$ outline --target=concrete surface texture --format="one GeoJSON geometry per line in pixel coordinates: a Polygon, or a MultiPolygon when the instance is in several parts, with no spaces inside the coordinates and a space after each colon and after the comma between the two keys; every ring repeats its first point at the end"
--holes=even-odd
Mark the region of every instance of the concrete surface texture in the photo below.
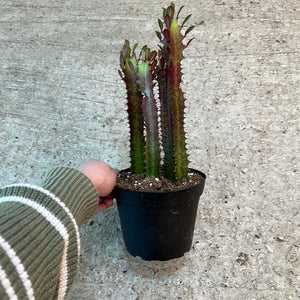
{"type": "MultiPolygon", "coordinates": [[[[131,256],[125,251],[116,206],[96,216],[81,229],[82,248],[78,276],[67,299],[200,299],[299,299],[300,292],[299,281],[299,134],[299,59],[300,38],[299,34],[300,4],[298,0],[268,0],[264,1],[222,0],[200,1],[189,0],[176,2],[177,7],[184,4],[183,16],[193,12],[190,22],[197,25],[190,35],[196,38],[185,52],[183,89],[187,98],[186,125],[191,165],[207,174],[207,183],[200,201],[192,249],[184,257],[166,262],[146,262],[131,256]]],[[[118,75],[118,55],[125,39],[156,47],[157,18],[161,16],[161,8],[167,6],[170,2],[135,0],[116,1],[94,0],[73,0],[51,1],[8,0],[0,2],[0,139],[1,185],[17,182],[38,183],[48,168],[57,165],[77,166],[89,157],[101,159],[119,169],[128,167],[128,127],[126,119],[125,89],[118,75]]]]}

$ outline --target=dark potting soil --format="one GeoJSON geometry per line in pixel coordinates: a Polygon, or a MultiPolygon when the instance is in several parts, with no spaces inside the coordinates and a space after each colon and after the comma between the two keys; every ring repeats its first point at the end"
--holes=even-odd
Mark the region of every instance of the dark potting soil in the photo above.
{"type": "Polygon", "coordinates": [[[124,189],[128,190],[146,192],[171,191],[182,190],[194,186],[203,180],[203,178],[200,174],[192,172],[188,173],[188,178],[177,182],[173,183],[169,180],[163,177],[160,179],[156,178],[146,177],[142,174],[133,174],[128,171],[124,171],[119,173],[117,180],[117,186],[124,189]]]}

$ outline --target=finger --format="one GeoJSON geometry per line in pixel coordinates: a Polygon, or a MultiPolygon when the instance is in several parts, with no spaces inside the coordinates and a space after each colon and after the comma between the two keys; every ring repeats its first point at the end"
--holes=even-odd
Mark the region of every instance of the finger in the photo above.
{"type": "Polygon", "coordinates": [[[98,213],[104,211],[107,207],[108,206],[104,203],[100,203],[96,209],[96,213],[98,213]]]}
{"type": "Polygon", "coordinates": [[[109,207],[113,205],[113,197],[110,195],[106,197],[99,197],[99,201],[98,205],[96,209],[96,213],[101,212],[109,207]]]}
{"type": "Polygon", "coordinates": [[[104,204],[105,203],[107,207],[109,207],[113,205],[113,198],[107,198],[104,200],[104,204]]]}

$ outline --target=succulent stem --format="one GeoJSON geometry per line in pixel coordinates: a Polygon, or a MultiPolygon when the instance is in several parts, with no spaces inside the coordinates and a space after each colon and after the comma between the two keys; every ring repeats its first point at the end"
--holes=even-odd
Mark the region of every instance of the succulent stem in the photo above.
{"type": "MultiPolygon", "coordinates": [[[[145,140],[143,132],[144,130],[144,123],[142,107],[142,102],[143,96],[136,81],[137,81],[137,77],[136,73],[138,69],[138,63],[134,51],[131,52],[131,49],[127,40],[126,40],[120,55],[120,63],[123,74],[120,71],[120,74],[125,83],[127,91],[127,99],[128,115],[130,131],[130,151],[131,167],[131,171],[136,174],[144,173],[145,169],[144,156],[145,140]]],[[[137,46],[135,44],[134,48],[137,46]]]]}
{"type": "MultiPolygon", "coordinates": [[[[163,139],[166,138],[162,142],[165,153],[171,153],[173,152],[175,162],[174,163],[175,166],[174,171],[176,180],[180,180],[183,178],[187,177],[188,169],[188,157],[186,147],[186,143],[184,127],[184,117],[185,99],[182,91],[180,85],[182,79],[181,62],[183,58],[183,51],[186,47],[182,42],[185,36],[181,34],[182,26],[178,26],[178,13],[176,18],[174,18],[175,6],[172,2],[169,7],[163,11],[163,21],[159,20],[159,24],[161,31],[158,35],[162,44],[161,49],[160,68],[164,69],[159,72],[167,75],[161,77],[158,75],[159,86],[164,87],[163,92],[160,96],[161,100],[162,110],[170,111],[172,115],[167,117],[172,123],[172,138],[163,135],[163,139]],[[163,99],[167,99],[165,104],[163,99]]],[[[164,167],[166,173],[169,173],[169,168],[168,163],[170,159],[168,154],[168,161],[164,161],[165,166],[164,167]]],[[[165,128],[162,128],[162,132],[164,132],[165,128]]],[[[162,122],[162,126],[164,126],[164,122],[162,122]]]]}
{"type": "Polygon", "coordinates": [[[153,86],[151,68],[147,60],[139,65],[138,72],[138,82],[141,90],[144,96],[142,102],[142,106],[145,123],[146,131],[145,163],[146,165],[146,176],[158,178],[160,177],[160,159],[159,142],[158,125],[158,121],[157,108],[153,92],[153,86]]]}
{"type": "Polygon", "coordinates": [[[161,119],[162,145],[164,152],[163,165],[163,169],[165,177],[174,182],[175,180],[175,146],[174,135],[173,114],[173,110],[170,92],[171,82],[170,73],[168,69],[169,67],[164,60],[165,56],[161,56],[159,63],[159,69],[157,77],[159,92],[161,119]]]}

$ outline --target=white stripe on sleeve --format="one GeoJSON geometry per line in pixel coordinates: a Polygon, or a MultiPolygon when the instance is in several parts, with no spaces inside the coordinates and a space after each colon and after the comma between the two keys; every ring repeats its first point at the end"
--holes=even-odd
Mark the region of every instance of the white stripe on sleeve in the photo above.
{"type": "MultiPolygon", "coordinates": [[[[15,202],[23,204],[30,207],[34,209],[39,213],[57,230],[64,240],[64,247],[61,265],[60,268],[60,277],[58,295],[59,295],[58,299],[64,299],[66,294],[68,277],[67,262],[67,255],[69,240],[69,235],[66,228],[61,221],[57,219],[54,215],[43,206],[31,200],[21,197],[7,196],[0,199],[0,204],[6,202],[15,202]]],[[[15,252],[5,240],[1,236],[0,244],[14,265],[19,274],[27,293],[29,300],[34,299],[32,285],[28,277],[28,275],[22,263],[18,257],[15,252]]]]}
{"type": "Polygon", "coordinates": [[[31,282],[25,269],[21,261],[14,250],[11,247],[3,238],[0,234],[0,245],[6,253],[15,267],[22,281],[26,291],[29,300],[34,300],[34,293],[33,291],[31,282]]]}
{"type": "Polygon", "coordinates": [[[77,244],[77,248],[78,254],[77,263],[79,262],[80,252],[80,238],[79,229],[75,219],[73,215],[69,209],[65,204],[64,202],[63,202],[51,192],[41,187],[33,185],[27,184],[13,184],[15,185],[10,185],[5,187],[5,188],[14,187],[25,187],[36,190],[52,198],[56,203],[62,207],[70,218],[74,226],[76,234],[77,244]]]}
{"type": "Polygon", "coordinates": [[[12,286],[10,281],[5,272],[0,265],[0,281],[6,292],[10,300],[18,300],[18,299],[12,286]]]}

